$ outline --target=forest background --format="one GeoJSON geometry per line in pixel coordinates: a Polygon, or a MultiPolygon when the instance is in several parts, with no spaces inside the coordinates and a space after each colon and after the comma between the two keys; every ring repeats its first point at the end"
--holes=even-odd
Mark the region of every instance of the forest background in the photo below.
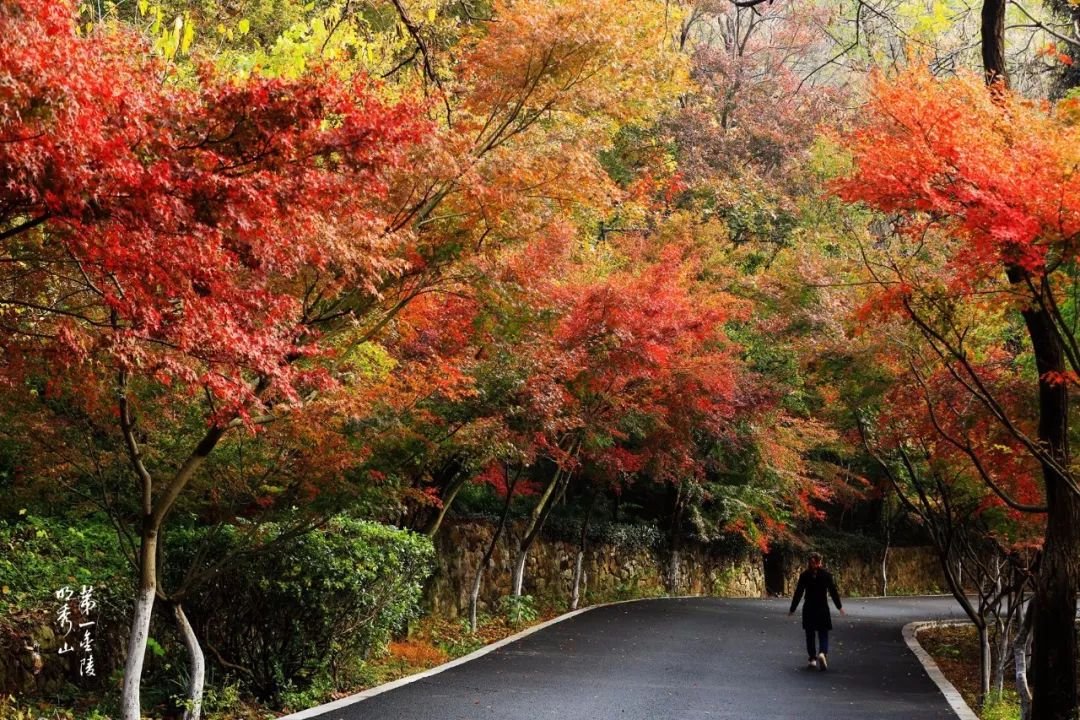
{"type": "Polygon", "coordinates": [[[980,631],[984,698],[1002,697],[1011,665],[1017,711],[1040,720],[1074,717],[1077,697],[1075,615],[1080,496],[1073,472],[1070,392],[1078,380],[1075,252],[1080,231],[1076,5],[954,0],[820,3],[626,0],[390,0],[82,3],[12,0],[0,6],[0,240],[0,402],[4,418],[0,451],[0,646],[33,676],[68,640],[34,635],[58,614],[101,630],[69,654],[69,685],[10,699],[0,712],[94,717],[231,716],[309,705],[365,682],[372,662],[418,613],[437,538],[453,520],[487,518],[494,538],[474,571],[467,631],[501,614],[517,621],[535,614],[527,559],[547,527],[579,547],[572,603],[580,601],[581,559],[588,544],[629,537],[664,557],[673,586],[685,544],[733,556],[896,542],[933,547],[946,583],[980,631]],[[476,602],[500,534],[514,548],[508,597],[495,608],[476,602]]]}

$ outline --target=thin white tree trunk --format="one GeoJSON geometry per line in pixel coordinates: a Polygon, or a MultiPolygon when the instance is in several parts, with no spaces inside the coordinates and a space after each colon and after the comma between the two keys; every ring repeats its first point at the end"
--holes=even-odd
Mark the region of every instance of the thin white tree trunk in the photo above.
{"type": "Polygon", "coordinates": [[[998,638],[997,642],[996,655],[994,666],[993,686],[996,696],[1001,697],[1004,691],[1005,678],[1010,646],[1010,636],[1012,632],[1012,623],[998,620],[996,624],[998,638]]]}
{"type": "Polygon", "coordinates": [[[881,572],[883,584],[882,585],[882,593],[883,597],[888,597],[888,580],[887,565],[889,550],[890,549],[888,540],[887,540],[881,564],[881,572]]]}
{"type": "Polygon", "coordinates": [[[140,684],[156,589],[152,584],[151,586],[141,588],[137,596],[132,621],[124,672],[121,703],[122,720],[141,720],[140,695],[140,684]]]}
{"type": "Polygon", "coordinates": [[[580,601],[581,592],[581,583],[583,571],[583,565],[584,551],[579,549],[576,555],[575,567],[571,597],[570,610],[577,610],[580,601]]]}
{"type": "Polygon", "coordinates": [[[1029,645],[1031,636],[1032,614],[1032,607],[1030,601],[1014,642],[1015,681],[1020,703],[1022,720],[1028,720],[1031,716],[1031,690],[1027,679],[1029,645]]]}
{"type": "Polygon", "coordinates": [[[578,549],[576,556],[571,596],[571,610],[577,610],[582,594],[581,589],[584,557],[587,547],[589,527],[598,494],[594,490],[590,497],[585,516],[583,520],[579,537],[578,549]]]}
{"type": "Polygon", "coordinates": [[[183,720],[199,720],[203,701],[205,670],[205,660],[198,639],[185,614],[180,603],[176,601],[173,605],[174,616],[188,652],[190,677],[186,707],[183,720]]]}
{"type": "Polygon", "coordinates": [[[522,596],[524,572],[527,559],[528,549],[522,549],[519,553],[514,565],[512,588],[512,594],[519,597],[522,596]]]}
{"type": "Polygon", "coordinates": [[[477,620],[478,600],[482,584],[482,579],[486,568],[481,564],[478,568],[474,578],[470,595],[469,616],[470,628],[472,633],[477,632],[477,620]]]}

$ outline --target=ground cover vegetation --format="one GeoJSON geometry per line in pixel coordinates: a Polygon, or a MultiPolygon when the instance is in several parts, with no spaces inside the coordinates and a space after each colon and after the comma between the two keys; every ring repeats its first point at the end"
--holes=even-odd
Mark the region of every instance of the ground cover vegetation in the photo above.
{"type": "Polygon", "coordinates": [[[1080,492],[1074,473],[1071,391],[1078,381],[1076,246],[1080,231],[1080,96],[1073,90],[1076,6],[992,1],[805,3],[758,0],[290,0],[7,1],[0,6],[0,413],[0,611],[0,649],[17,664],[4,676],[5,712],[97,717],[223,717],[300,707],[457,653],[557,609],[530,595],[529,558],[546,532],[577,545],[569,607],[587,601],[582,558],[601,541],[661,552],[669,587],[678,587],[687,544],[781,556],[815,543],[841,548],[909,541],[934,546],[947,584],[977,628],[981,701],[996,709],[1008,683],[1024,718],[1064,720],[1077,712],[1075,606],[1080,492]],[[416,626],[437,538],[451,520],[480,515],[491,524],[490,543],[474,569],[467,621],[449,631],[433,617],[416,626]],[[60,602],[99,627],[93,676],[73,657],[58,666],[54,591],[94,585],[97,603],[60,602]],[[513,547],[510,592],[496,610],[478,602],[500,539],[513,547]]]}
{"type": "Polygon", "coordinates": [[[952,626],[927,628],[919,632],[918,637],[920,643],[930,654],[947,679],[961,694],[970,708],[978,708],[978,715],[985,720],[1019,720],[1022,716],[1021,699],[1014,689],[1006,685],[993,688],[988,696],[983,692],[979,659],[980,653],[980,642],[977,629],[970,626],[958,625],[952,626]]]}

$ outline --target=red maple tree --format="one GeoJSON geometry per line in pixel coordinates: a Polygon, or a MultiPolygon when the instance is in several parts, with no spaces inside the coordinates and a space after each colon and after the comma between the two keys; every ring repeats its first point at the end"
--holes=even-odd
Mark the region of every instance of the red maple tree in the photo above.
{"type": "MultiPolygon", "coordinates": [[[[979,77],[963,76],[941,82],[924,69],[913,69],[892,78],[875,77],[865,121],[844,139],[854,158],[854,171],[835,185],[840,196],[886,213],[875,242],[889,260],[867,262],[868,273],[883,290],[872,299],[870,317],[884,313],[909,320],[955,382],[996,421],[1016,445],[1040,467],[1047,521],[1034,602],[1034,673],[1033,718],[1068,718],[1077,705],[1075,634],[1060,632],[1074,621],[1079,567],[1075,550],[1080,541],[1080,490],[1071,461],[1069,396],[1080,368],[1072,293],[1080,228],[1080,131],[1064,110],[1018,97],[998,82],[988,91],[979,77]],[[979,360],[987,332],[972,332],[983,317],[1022,320],[1034,366],[1028,380],[1028,400],[1038,418],[1024,423],[1024,408],[997,393],[979,360]]],[[[1002,69],[986,68],[992,79],[1002,69]]]]}
{"type": "Polygon", "coordinates": [[[391,234],[376,201],[386,190],[385,172],[404,163],[408,147],[426,132],[414,106],[380,100],[377,86],[361,76],[348,81],[317,67],[299,79],[221,78],[209,64],[198,67],[196,88],[172,78],[136,35],[120,30],[80,30],[73,4],[48,0],[12,0],[0,8],[0,163],[6,176],[0,188],[0,232],[5,254],[0,286],[3,359],[0,372],[8,383],[26,385],[47,377],[46,389],[98,409],[109,406],[138,478],[142,512],[139,591],[125,675],[124,718],[139,717],[138,686],[152,604],[159,591],[155,561],[158,535],[168,511],[225,432],[297,403],[304,394],[332,383],[331,373],[311,360],[328,353],[327,328],[343,325],[403,265],[397,248],[405,236],[391,234]],[[188,401],[196,392],[205,394],[206,433],[177,464],[153,463],[144,457],[140,419],[188,401]]]}

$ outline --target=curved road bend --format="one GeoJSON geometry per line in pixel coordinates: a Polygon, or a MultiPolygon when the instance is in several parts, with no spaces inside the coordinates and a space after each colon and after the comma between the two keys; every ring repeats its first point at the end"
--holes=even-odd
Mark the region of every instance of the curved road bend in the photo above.
{"type": "Polygon", "coordinates": [[[798,615],[787,617],[788,600],[694,598],[651,600],[597,608],[550,627],[468,663],[318,717],[324,720],[466,720],[495,718],[509,720],[650,720],[729,719],[756,720],[823,718],[834,720],[927,720],[955,718],[946,701],[902,640],[901,626],[913,620],[959,617],[959,608],[951,598],[852,599],[845,602],[846,618],[835,614],[828,673],[805,669],[804,641],[798,615]]]}

